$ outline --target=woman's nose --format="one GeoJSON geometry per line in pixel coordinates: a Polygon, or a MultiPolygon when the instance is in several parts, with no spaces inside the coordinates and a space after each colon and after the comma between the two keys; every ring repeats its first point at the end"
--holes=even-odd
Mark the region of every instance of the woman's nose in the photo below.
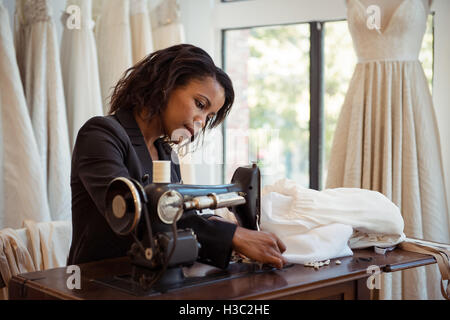
{"type": "Polygon", "coordinates": [[[194,117],[194,126],[200,128],[202,130],[206,122],[206,115],[201,114],[203,115],[198,115],[194,117]]]}

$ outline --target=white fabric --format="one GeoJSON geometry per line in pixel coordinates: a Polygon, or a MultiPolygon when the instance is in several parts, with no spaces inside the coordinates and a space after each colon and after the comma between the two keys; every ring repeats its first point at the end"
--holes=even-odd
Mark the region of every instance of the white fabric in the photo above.
{"type": "Polygon", "coordinates": [[[98,25],[99,18],[100,18],[103,5],[103,0],[92,0],[92,18],[94,22],[94,31],[98,25]]]}
{"type": "Polygon", "coordinates": [[[132,64],[132,50],[130,26],[130,7],[129,0],[109,0],[102,2],[102,7],[96,28],[96,35],[99,66],[101,89],[102,93],[103,110],[106,115],[110,108],[110,97],[116,84],[132,64]]]}
{"type": "Polygon", "coordinates": [[[69,0],[66,6],[75,5],[80,8],[81,18],[81,22],[80,29],[70,29],[66,27],[67,14],[63,14],[63,29],[61,49],[61,64],[65,93],[71,149],[73,149],[79,129],[86,121],[95,116],[103,116],[103,111],[97,57],[97,52],[93,30],[94,24],[91,16],[92,4],[92,0],[69,0]]]}
{"type": "Polygon", "coordinates": [[[29,238],[28,235],[26,228],[22,228],[20,229],[16,229],[14,230],[16,233],[22,244],[27,248],[28,252],[30,252],[31,247],[31,243],[29,238]]]}
{"type": "Polygon", "coordinates": [[[7,12],[0,1],[0,130],[0,228],[20,228],[25,219],[33,219],[37,221],[47,221],[51,220],[43,170],[40,164],[40,158],[25,98],[14,51],[14,46],[7,12]]]}
{"type": "Polygon", "coordinates": [[[180,21],[180,9],[177,0],[164,0],[154,9],[150,13],[152,28],[152,33],[154,46],[154,50],[160,50],[175,45],[180,44],[185,42],[185,33],[184,28],[180,21]]]}
{"type": "MultiPolygon", "coordinates": [[[[366,6],[359,0],[347,0],[348,23],[359,62],[355,69],[336,129],[328,167],[327,188],[361,188],[380,191],[400,207],[405,223],[405,234],[410,237],[445,243],[450,243],[450,227],[444,182],[440,143],[434,108],[426,79],[418,57],[426,27],[429,8],[425,8],[422,0],[400,0],[391,13],[381,10],[381,16],[387,15],[391,17],[379,32],[367,28],[366,6]]],[[[393,291],[398,292],[388,297],[398,299],[432,299],[440,297],[439,288],[433,287],[439,277],[436,266],[426,274],[423,270],[415,269],[403,273],[403,282],[400,274],[393,275],[393,291]]],[[[388,294],[390,284],[386,282],[382,295],[388,294]]],[[[382,4],[372,0],[372,5],[382,4]]]]}
{"type": "Polygon", "coordinates": [[[181,44],[185,42],[185,36],[184,29],[183,25],[179,23],[174,23],[176,24],[171,24],[153,29],[154,49],[159,50],[167,48],[174,45],[181,44]]]}
{"type": "Polygon", "coordinates": [[[18,233],[14,230],[10,228],[6,228],[0,231],[0,274],[6,286],[6,287],[0,290],[0,300],[4,300],[8,299],[7,287],[11,278],[16,275],[36,271],[32,258],[29,253],[25,243],[21,239],[18,233]]]}
{"type": "Polygon", "coordinates": [[[290,180],[284,179],[278,181],[273,185],[266,186],[263,190],[261,202],[261,230],[275,233],[286,245],[287,249],[284,255],[290,262],[299,263],[304,263],[341,257],[352,254],[351,248],[365,248],[373,246],[387,247],[395,245],[406,239],[403,233],[403,221],[399,209],[381,193],[368,190],[347,188],[329,189],[319,191],[305,188],[290,180]]]}
{"type": "Polygon", "coordinates": [[[36,226],[36,222],[32,220],[25,220],[23,223],[23,227],[25,228],[27,236],[29,240],[29,244],[28,249],[31,256],[33,260],[36,271],[44,270],[41,248],[40,247],[40,240],[39,231],[36,226]]]}
{"type": "MultiPolygon", "coordinates": [[[[72,231],[72,225],[70,221],[43,222],[37,223],[31,220],[25,220],[24,223],[25,228],[14,230],[10,228],[6,228],[0,231],[0,274],[7,286],[11,277],[19,274],[61,267],[66,265],[71,243],[72,231]]],[[[0,300],[8,299],[7,288],[0,289],[0,300]]]]}
{"type": "MultiPolygon", "coordinates": [[[[352,234],[352,229],[350,226],[341,224],[329,224],[331,225],[320,226],[307,231],[305,233],[297,234],[294,233],[280,237],[288,249],[283,255],[287,260],[289,262],[294,263],[305,264],[309,262],[314,262],[354,255],[352,251],[347,244],[348,240],[352,234]]],[[[276,229],[279,231],[283,231],[283,229],[276,229]]]]}
{"type": "Polygon", "coordinates": [[[65,220],[71,218],[71,209],[70,177],[71,163],[66,111],[58,47],[56,39],[56,33],[48,2],[44,0],[22,0],[16,2],[16,27],[17,35],[16,48],[19,66],[25,90],[25,94],[40,155],[40,162],[44,170],[44,180],[47,186],[48,200],[52,220],[65,220]]]}
{"type": "Polygon", "coordinates": [[[35,266],[37,270],[45,270],[65,266],[67,263],[72,237],[72,225],[71,221],[56,221],[39,223],[29,220],[27,220],[23,223],[26,228],[31,245],[31,253],[35,266]]]}
{"type": "Polygon", "coordinates": [[[132,40],[132,44],[133,64],[138,62],[152,52],[153,52],[153,42],[151,26],[149,13],[148,11],[147,0],[131,0],[131,15],[130,19],[132,40]]]}

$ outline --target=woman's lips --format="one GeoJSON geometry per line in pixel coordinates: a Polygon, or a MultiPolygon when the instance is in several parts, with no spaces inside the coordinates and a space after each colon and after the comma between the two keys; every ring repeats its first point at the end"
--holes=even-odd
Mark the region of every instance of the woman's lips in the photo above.
{"type": "Polygon", "coordinates": [[[194,129],[190,127],[186,126],[185,127],[190,133],[192,138],[194,135],[194,129]]]}

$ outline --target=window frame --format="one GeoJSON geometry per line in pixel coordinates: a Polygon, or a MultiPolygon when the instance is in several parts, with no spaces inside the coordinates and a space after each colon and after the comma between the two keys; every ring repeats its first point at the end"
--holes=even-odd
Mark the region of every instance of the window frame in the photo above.
{"type": "MultiPolygon", "coordinates": [[[[224,29],[221,30],[221,62],[222,68],[226,71],[226,31],[247,29],[263,27],[304,24],[309,24],[310,32],[310,68],[309,72],[310,82],[309,88],[310,94],[310,126],[309,130],[310,134],[309,145],[309,187],[320,191],[322,182],[323,162],[324,151],[323,147],[324,127],[324,107],[323,103],[324,97],[324,41],[323,24],[327,22],[319,21],[312,21],[310,22],[303,22],[282,24],[270,25],[261,25],[253,27],[248,27],[224,29]]],[[[227,125],[227,119],[225,119],[222,129],[223,143],[223,163],[221,176],[223,184],[226,179],[227,139],[226,131],[227,125]]]]}

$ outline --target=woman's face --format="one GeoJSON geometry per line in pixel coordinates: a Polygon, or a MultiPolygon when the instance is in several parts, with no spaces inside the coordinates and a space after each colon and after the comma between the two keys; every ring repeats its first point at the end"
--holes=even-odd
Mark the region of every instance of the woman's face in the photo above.
{"type": "Polygon", "coordinates": [[[209,117],[213,117],[221,108],[224,104],[225,100],[225,95],[223,87],[213,78],[208,77],[201,80],[195,79],[191,80],[187,85],[173,90],[168,100],[167,106],[163,112],[162,117],[162,121],[166,132],[173,141],[179,141],[180,136],[186,138],[190,138],[198,133],[205,125],[209,117]]]}

